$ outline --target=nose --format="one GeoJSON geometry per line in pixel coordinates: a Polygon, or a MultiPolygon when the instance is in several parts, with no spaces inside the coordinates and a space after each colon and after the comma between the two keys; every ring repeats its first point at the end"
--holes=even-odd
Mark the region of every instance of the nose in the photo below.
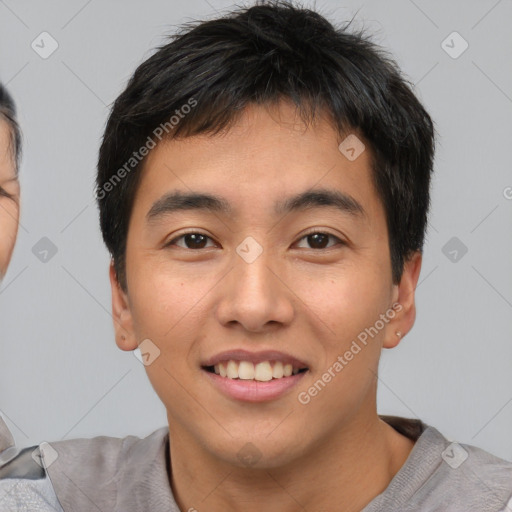
{"type": "Polygon", "coordinates": [[[286,276],[283,271],[278,270],[284,267],[276,263],[274,256],[265,251],[254,261],[247,262],[236,254],[234,258],[234,268],[226,277],[219,291],[221,297],[216,310],[217,319],[225,327],[236,325],[242,326],[245,330],[253,332],[265,332],[290,324],[294,316],[293,293],[288,286],[286,276]]]}

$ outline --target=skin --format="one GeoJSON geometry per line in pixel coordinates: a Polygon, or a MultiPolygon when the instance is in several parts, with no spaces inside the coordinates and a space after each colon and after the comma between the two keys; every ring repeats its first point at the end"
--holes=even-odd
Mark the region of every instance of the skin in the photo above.
{"type": "Polygon", "coordinates": [[[17,235],[19,216],[19,198],[20,192],[19,183],[15,171],[15,167],[11,150],[10,139],[10,132],[8,124],[0,117],[0,188],[14,197],[10,198],[0,195],[0,280],[4,277],[13,251],[17,235]]]}
{"type": "Polygon", "coordinates": [[[307,128],[301,122],[292,106],[283,102],[277,107],[250,106],[231,129],[215,136],[200,135],[159,145],[148,156],[134,203],[127,240],[127,289],[123,291],[110,268],[117,346],[130,351],[148,337],[162,352],[146,369],[152,385],[166,407],[170,433],[171,486],[181,510],[290,512],[335,510],[358,511],[384,490],[408,456],[414,444],[378,418],[376,407],[376,377],[381,349],[395,347],[400,340],[395,331],[409,332],[415,321],[414,293],[421,266],[420,252],[408,260],[399,286],[392,283],[387,229],[382,205],[370,181],[370,146],[352,163],[337,148],[342,140],[324,116],[307,128]],[[244,403],[227,397],[215,389],[200,366],[207,357],[236,347],[254,351],[273,349],[287,352],[307,363],[310,370],[295,389],[275,400],[262,403],[244,403]],[[350,194],[364,207],[366,215],[360,219],[331,207],[317,207],[278,216],[273,213],[275,201],[320,186],[350,194]],[[166,193],[176,190],[210,193],[225,197],[234,209],[230,215],[201,211],[174,212],[149,223],[145,217],[153,204],[166,193]],[[350,346],[359,333],[376,322],[397,301],[403,308],[307,406],[298,402],[297,393],[308,389],[350,346]],[[236,252],[237,246],[250,235],[264,248],[262,254],[249,265],[236,252]],[[250,441],[262,457],[249,468],[236,455],[250,441]],[[203,249],[191,248],[180,235],[191,230],[210,236],[203,249]],[[304,234],[309,231],[333,234],[325,248],[315,248],[304,234]]]}

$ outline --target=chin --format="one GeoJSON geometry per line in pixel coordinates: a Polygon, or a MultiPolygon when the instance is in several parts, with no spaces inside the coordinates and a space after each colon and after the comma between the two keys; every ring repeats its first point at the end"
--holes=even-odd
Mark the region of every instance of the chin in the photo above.
{"type": "Polygon", "coordinates": [[[283,467],[293,463],[302,456],[305,450],[300,444],[304,439],[300,436],[281,436],[276,433],[269,435],[265,430],[258,433],[237,435],[233,433],[233,437],[228,437],[217,443],[209,439],[207,443],[213,456],[229,465],[241,468],[262,470],[283,467]]]}

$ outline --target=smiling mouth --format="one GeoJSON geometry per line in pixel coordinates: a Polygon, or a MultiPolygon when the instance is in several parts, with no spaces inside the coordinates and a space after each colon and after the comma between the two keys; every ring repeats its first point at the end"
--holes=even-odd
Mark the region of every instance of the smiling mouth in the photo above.
{"type": "Polygon", "coordinates": [[[291,363],[284,364],[280,361],[264,361],[254,364],[249,361],[240,361],[231,360],[220,362],[212,366],[202,366],[203,370],[216,374],[223,378],[243,380],[251,380],[265,382],[290,377],[308,371],[308,367],[294,367],[291,363]]]}

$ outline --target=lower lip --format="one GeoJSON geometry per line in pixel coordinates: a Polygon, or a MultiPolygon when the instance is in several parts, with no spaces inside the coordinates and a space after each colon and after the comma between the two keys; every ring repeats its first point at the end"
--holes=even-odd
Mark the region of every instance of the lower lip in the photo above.
{"type": "Polygon", "coordinates": [[[264,382],[252,380],[232,379],[215,374],[203,369],[202,371],[206,374],[213,384],[223,393],[234,399],[249,402],[261,402],[274,400],[282,396],[299,383],[307,372],[303,372],[291,376],[264,382]]]}

